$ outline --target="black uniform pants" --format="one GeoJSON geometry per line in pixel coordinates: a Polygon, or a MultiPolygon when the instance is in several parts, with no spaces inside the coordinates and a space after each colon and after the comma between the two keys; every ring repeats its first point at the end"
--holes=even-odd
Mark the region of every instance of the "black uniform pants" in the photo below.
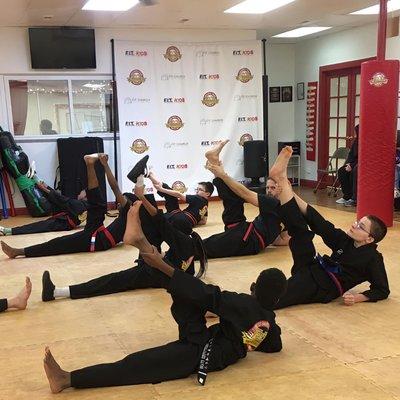
{"type": "Polygon", "coordinates": [[[353,167],[351,171],[349,172],[345,170],[345,165],[344,165],[338,169],[338,178],[341,185],[344,200],[354,199],[352,200],[357,201],[357,182],[358,166],[353,167]]]}
{"type": "Polygon", "coordinates": [[[223,203],[224,209],[222,217],[225,227],[225,231],[221,233],[215,234],[209,237],[204,240],[204,245],[208,258],[214,258],[249,255],[258,254],[260,250],[260,245],[256,236],[252,232],[248,237],[246,241],[243,240],[250,223],[246,222],[246,218],[244,214],[244,201],[238,196],[219,178],[215,178],[213,182],[223,203]],[[235,224],[235,226],[229,227],[231,224],[235,224]]]}
{"type": "MultiPolygon", "coordinates": [[[[173,297],[173,303],[171,307],[171,312],[178,326],[179,334],[179,340],[157,347],[144,350],[131,354],[119,361],[112,363],[95,365],[71,372],[71,386],[77,388],[86,388],[155,383],[187,377],[197,370],[202,351],[210,337],[204,316],[206,312],[184,299],[173,297]]],[[[146,327],[144,327],[144,334],[146,334],[146,327]]],[[[148,326],[148,330],[153,328],[148,326]]]]}
{"type": "Polygon", "coordinates": [[[314,303],[326,303],[338,297],[339,293],[334,283],[329,276],[319,265],[315,259],[316,251],[313,242],[314,233],[308,229],[308,225],[297,204],[294,198],[280,207],[280,213],[282,220],[286,227],[291,238],[289,244],[293,260],[293,266],[291,270],[291,276],[288,280],[288,286],[286,294],[281,298],[275,308],[276,309],[284,308],[292,305],[314,303]]]}
{"type": "Polygon", "coordinates": [[[8,306],[8,304],[7,299],[0,299],[0,312],[2,312],[6,310],[7,310],[8,306]]]}
{"type": "Polygon", "coordinates": [[[35,222],[21,226],[12,228],[12,235],[29,234],[48,232],[67,231],[73,229],[68,222],[67,218],[59,218],[49,218],[45,220],[35,222]]]}
{"type": "MultiPolygon", "coordinates": [[[[70,295],[72,299],[84,298],[104,295],[137,289],[150,288],[166,288],[167,282],[165,276],[147,265],[139,258],[137,266],[121,271],[101,276],[84,283],[70,286],[70,295]]],[[[163,214],[159,214],[151,220],[152,225],[158,228],[160,237],[168,244],[170,248],[166,255],[166,261],[176,268],[180,269],[182,262],[194,255],[194,251],[193,239],[174,228],[165,218],[163,214]]],[[[194,266],[192,265],[185,271],[193,275],[194,273],[194,266]]]]}

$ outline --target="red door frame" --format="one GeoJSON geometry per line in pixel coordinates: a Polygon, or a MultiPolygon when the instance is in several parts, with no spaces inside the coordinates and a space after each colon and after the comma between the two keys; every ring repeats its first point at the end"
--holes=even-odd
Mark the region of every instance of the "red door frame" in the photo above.
{"type": "Polygon", "coordinates": [[[329,140],[328,135],[325,134],[328,128],[328,120],[326,117],[329,105],[329,100],[327,95],[329,91],[329,73],[341,70],[360,67],[362,63],[367,61],[376,60],[376,57],[372,57],[363,59],[323,66],[319,67],[319,86],[320,90],[318,104],[318,158],[317,175],[318,175],[317,179],[320,179],[320,171],[324,171],[328,163],[329,153],[329,140]]]}

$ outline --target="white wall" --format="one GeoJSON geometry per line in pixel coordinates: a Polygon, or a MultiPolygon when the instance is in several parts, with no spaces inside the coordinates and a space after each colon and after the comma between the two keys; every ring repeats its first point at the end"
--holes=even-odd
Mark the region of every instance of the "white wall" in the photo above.
{"type": "MultiPolygon", "coordinates": [[[[295,82],[307,82],[319,80],[319,67],[322,66],[371,57],[376,55],[377,29],[377,25],[373,24],[305,41],[299,42],[295,47],[295,82]]],[[[305,123],[306,109],[306,100],[301,101],[296,101],[295,106],[294,124],[295,128],[295,139],[301,141],[302,151],[302,179],[316,180],[317,176],[317,161],[306,161],[305,142],[305,137],[306,127],[305,123]]],[[[397,43],[397,48],[400,48],[400,42],[399,37],[391,39],[391,54],[387,57],[394,57],[398,58],[399,51],[396,56],[394,43],[397,43]]]]}
{"type": "MultiPolygon", "coordinates": [[[[191,30],[185,29],[179,30],[143,29],[96,29],[96,46],[97,68],[90,72],[74,71],[70,70],[64,76],[78,74],[82,76],[108,75],[112,72],[110,39],[185,42],[206,42],[248,40],[256,40],[256,30],[191,30]]],[[[0,53],[1,57],[0,70],[0,125],[6,130],[10,129],[6,111],[3,75],[32,75],[36,74],[45,75],[55,74],[60,75],[60,71],[40,71],[31,69],[27,28],[0,28],[0,53]]],[[[29,156],[31,160],[35,160],[39,176],[50,184],[54,181],[54,173],[58,163],[56,145],[56,138],[49,138],[33,138],[33,140],[17,138],[24,150],[29,156]]],[[[113,163],[113,140],[104,141],[105,151],[109,153],[111,166],[113,163]]],[[[21,196],[17,190],[14,200],[16,207],[25,207],[21,196]]],[[[114,200],[110,189],[107,194],[109,202],[114,200]]],[[[96,135],[105,137],[107,135],[96,135]]],[[[64,137],[60,135],[56,137],[64,137]]]]}
{"type": "Polygon", "coordinates": [[[293,86],[293,101],[285,103],[269,103],[269,119],[268,123],[269,131],[269,160],[271,165],[276,157],[278,149],[278,141],[294,141],[295,137],[294,121],[296,96],[295,87],[295,46],[292,44],[268,44],[266,50],[266,64],[267,74],[269,78],[269,86],[293,86]]]}

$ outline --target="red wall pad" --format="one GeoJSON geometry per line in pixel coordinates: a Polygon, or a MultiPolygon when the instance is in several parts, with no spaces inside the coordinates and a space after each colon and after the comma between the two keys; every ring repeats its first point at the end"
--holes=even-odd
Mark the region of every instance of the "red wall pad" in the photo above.
{"type": "Polygon", "coordinates": [[[394,177],[395,144],[397,121],[397,113],[399,78],[399,60],[390,60],[388,61],[369,61],[362,64],[361,69],[360,125],[359,146],[359,155],[357,205],[357,217],[360,218],[368,214],[376,215],[384,221],[388,227],[393,225],[393,199],[394,177]]]}

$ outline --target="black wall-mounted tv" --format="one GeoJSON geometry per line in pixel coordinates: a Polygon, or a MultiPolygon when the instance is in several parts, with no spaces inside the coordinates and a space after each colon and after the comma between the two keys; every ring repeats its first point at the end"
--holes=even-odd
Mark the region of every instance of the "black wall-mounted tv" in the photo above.
{"type": "Polygon", "coordinates": [[[50,27],[48,28],[29,28],[29,35],[31,58],[31,64],[33,69],[92,69],[96,68],[95,39],[95,34],[94,29],[89,29],[69,27],[50,27]]]}

